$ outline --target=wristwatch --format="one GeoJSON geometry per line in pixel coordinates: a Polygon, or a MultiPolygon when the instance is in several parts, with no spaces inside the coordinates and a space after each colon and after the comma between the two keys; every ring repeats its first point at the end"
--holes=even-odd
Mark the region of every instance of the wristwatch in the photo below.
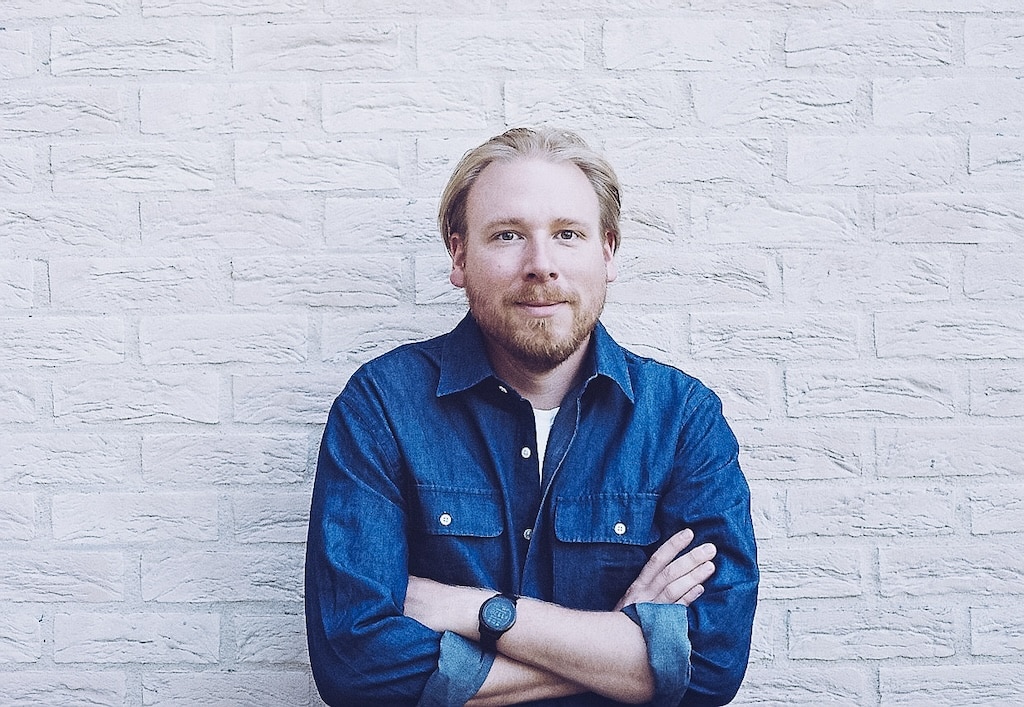
{"type": "Polygon", "coordinates": [[[481,606],[479,612],[479,624],[480,644],[487,651],[496,652],[496,641],[516,623],[516,606],[517,596],[505,593],[500,593],[486,600],[481,606]]]}

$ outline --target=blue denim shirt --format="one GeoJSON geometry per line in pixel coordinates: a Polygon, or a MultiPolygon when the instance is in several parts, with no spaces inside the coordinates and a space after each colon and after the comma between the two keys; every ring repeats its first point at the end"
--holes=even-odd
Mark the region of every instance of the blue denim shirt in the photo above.
{"type": "MultiPolygon", "coordinates": [[[[469,315],[450,333],[429,341],[403,346],[361,367],[332,406],[321,445],[313,495],[306,561],[306,618],[311,665],[320,694],[330,705],[460,705],[476,694],[494,658],[458,635],[437,633],[402,614],[409,574],[452,584],[486,587],[585,610],[612,610],[655,548],[685,526],[695,530],[696,542],[717,544],[716,573],[692,607],[642,603],[627,611],[645,635],[659,705],[722,705],[735,695],[746,669],[758,578],[747,485],[738,465],[736,440],[722,416],[720,400],[701,383],[675,369],[635,355],[617,345],[599,323],[591,342],[585,375],[563,401],[552,428],[543,464],[543,486],[538,482],[536,434],[531,405],[494,375],[476,322],[469,315]]],[[[592,694],[534,703],[559,706],[617,704],[592,694]]]]}

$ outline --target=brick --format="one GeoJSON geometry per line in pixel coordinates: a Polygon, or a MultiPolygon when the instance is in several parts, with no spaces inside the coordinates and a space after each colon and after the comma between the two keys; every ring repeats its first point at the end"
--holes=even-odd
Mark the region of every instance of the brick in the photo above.
{"type": "Polygon", "coordinates": [[[402,308],[396,310],[380,311],[371,309],[354,311],[350,314],[329,314],[324,316],[321,339],[322,360],[334,363],[345,363],[354,368],[403,344],[424,340],[437,336],[453,329],[461,318],[461,312],[453,312],[431,308],[417,308],[413,311],[402,308]]]}
{"type": "Polygon", "coordinates": [[[0,685],[0,697],[8,707],[35,707],[39,705],[59,705],[82,704],[99,707],[120,707],[127,700],[126,674],[122,672],[70,671],[59,671],[49,668],[44,671],[14,671],[5,673],[3,685],[0,685]]]}
{"type": "Polygon", "coordinates": [[[689,226],[689,218],[683,215],[687,205],[685,196],[680,195],[643,192],[632,194],[623,207],[620,221],[621,237],[628,242],[651,243],[670,245],[677,243],[687,234],[689,226]]]}
{"type": "Polygon", "coordinates": [[[234,536],[237,541],[243,543],[273,542],[278,543],[305,543],[309,520],[310,494],[305,492],[288,494],[278,493],[268,497],[266,494],[237,496],[233,500],[234,536]]]}
{"type": "Polygon", "coordinates": [[[36,169],[36,157],[33,148],[19,146],[15,144],[0,144],[0,193],[26,193],[34,190],[36,169]]]}
{"type": "Polygon", "coordinates": [[[244,193],[218,192],[210,194],[190,194],[152,201],[143,201],[141,205],[142,238],[148,252],[165,249],[191,253],[197,248],[256,250],[263,252],[265,248],[282,249],[301,248],[319,242],[320,227],[315,216],[316,208],[308,199],[300,197],[284,198],[244,193]]]}
{"type": "Polygon", "coordinates": [[[142,86],[140,94],[141,133],[175,133],[188,134],[197,131],[224,134],[277,132],[290,133],[301,130],[313,124],[313,106],[308,85],[301,82],[287,82],[235,83],[225,84],[161,84],[142,86]]]}
{"type": "Polygon", "coordinates": [[[1014,0],[874,0],[875,8],[885,12],[896,12],[909,11],[969,13],[976,12],[1010,12],[1019,11],[1020,5],[1014,0]]]}
{"type": "Polygon", "coordinates": [[[421,19],[417,24],[416,45],[418,69],[426,71],[457,71],[461,73],[475,71],[553,71],[582,69],[584,64],[584,30],[582,22],[575,20],[509,20],[489,18],[457,18],[453,19],[421,19]]]}
{"type": "Polygon", "coordinates": [[[725,194],[712,197],[697,195],[691,200],[691,215],[694,241],[704,244],[747,243],[765,246],[816,244],[853,244],[863,237],[863,231],[869,227],[870,214],[863,214],[855,195],[829,195],[823,196],[804,194],[740,195],[725,194]]]}
{"type": "Polygon", "coordinates": [[[54,432],[35,431],[0,435],[0,483],[13,485],[106,484],[124,483],[137,465],[137,443],[126,438],[103,435],[73,434],[64,431],[54,432]]]}
{"type": "Polygon", "coordinates": [[[792,68],[810,67],[861,66],[914,67],[945,66],[953,64],[953,31],[950,23],[934,20],[863,20],[845,18],[836,21],[800,20],[789,23],[785,32],[785,49],[786,66],[792,68]]]}
{"type": "Polygon", "coordinates": [[[208,493],[94,493],[90,494],[64,494],[53,497],[51,513],[54,539],[61,542],[138,543],[163,542],[176,539],[199,541],[212,541],[218,538],[217,522],[218,504],[216,495],[208,493]]]}
{"type": "Polygon", "coordinates": [[[35,63],[32,56],[33,46],[32,35],[30,31],[4,28],[0,30],[0,79],[7,79],[29,77],[35,70],[35,63]]]}
{"type": "Polygon", "coordinates": [[[768,373],[764,367],[752,368],[724,367],[718,362],[700,362],[691,360],[686,366],[687,372],[701,380],[719,395],[722,401],[725,415],[728,420],[766,420],[771,412],[769,389],[771,384],[768,373]],[[704,363],[707,368],[701,368],[698,363],[704,363]]]}
{"type": "Polygon", "coordinates": [[[401,259],[389,256],[336,256],[328,255],[317,257],[283,255],[277,256],[234,258],[232,276],[235,304],[244,305],[301,304],[317,306],[348,307],[376,307],[397,305],[401,300],[405,276],[401,259]]]}
{"type": "Polygon", "coordinates": [[[158,72],[196,72],[213,68],[216,52],[216,39],[214,27],[203,25],[180,28],[165,26],[160,28],[126,31],[126,26],[109,27],[93,24],[76,28],[56,27],[51,30],[51,71],[56,76],[96,75],[127,76],[158,72]]]}
{"type": "Polygon", "coordinates": [[[981,415],[997,417],[1024,417],[1024,370],[1005,368],[977,370],[970,373],[970,410],[972,415],[981,415]]]}
{"type": "Polygon", "coordinates": [[[869,678],[865,671],[843,666],[830,666],[826,668],[787,667],[784,671],[777,668],[751,668],[735,701],[730,704],[741,706],[804,705],[811,707],[824,704],[847,707],[860,707],[871,702],[875,694],[873,679],[869,678]]]}
{"type": "Polygon", "coordinates": [[[971,655],[1018,657],[1024,648],[1024,622],[1015,607],[972,607],[971,612],[971,655]]]}
{"type": "MultiPolygon", "coordinates": [[[[35,613],[11,611],[8,607],[0,617],[0,635],[3,639],[0,643],[0,663],[30,663],[39,661],[42,655],[42,641],[41,620],[35,613]]],[[[0,687],[0,697],[5,696],[5,687],[0,687]]],[[[18,673],[7,673],[6,678],[18,673]]]]}
{"type": "Polygon", "coordinates": [[[787,174],[789,181],[799,186],[882,187],[917,189],[946,186],[953,183],[955,175],[962,170],[957,141],[953,137],[908,135],[882,136],[821,136],[791,135],[788,142],[787,174]]]}
{"type": "Polygon", "coordinates": [[[66,18],[94,18],[98,19],[124,16],[129,10],[129,0],[9,0],[5,5],[5,19],[10,20],[66,18]]]}
{"type": "Polygon", "coordinates": [[[654,138],[641,138],[632,140],[610,139],[606,146],[606,154],[624,185],[640,190],[672,184],[690,185],[699,184],[736,184],[752,186],[766,186],[771,178],[772,143],[767,138],[705,137],[668,139],[654,138]]]}
{"type": "Polygon", "coordinates": [[[392,197],[329,197],[326,202],[324,229],[327,245],[331,247],[341,247],[364,253],[379,250],[385,250],[397,253],[401,249],[430,247],[439,254],[445,252],[437,226],[437,197],[428,199],[392,197]]]}
{"type": "Polygon", "coordinates": [[[1009,184],[1024,184],[1024,137],[996,135],[989,136],[972,136],[970,140],[968,169],[971,185],[990,186],[996,189],[1006,189],[1009,184]]]}
{"type": "Polygon", "coordinates": [[[800,79],[785,79],[771,78],[745,79],[734,76],[725,77],[714,74],[695,76],[692,85],[692,97],[697,118],[703,125],[718,128],[725,126],[849,126],[857,122],[859,97],[860,81],[854,79],[805,77],[800,79]]]}
{"type": "Polygon", "coordinates": [[[219,264],[208,258],[139,257],[135,258],[54,258],[50,262],[51,299],[53,304],[82,308],[157,309],[172,307],[194,309],[213,306],[227,300],[227,285],[221,279],[219,264]]]}
{"type": "Polygon", "coordinates": [[[747,304],[765,302],[769,297],[769,261],[764,254],[752,250],[736,249],[728,253],[688,252],[656,252],[636,248],[628,255],[622,252],[618,256],[619,277],[609,288],[609,300],[623,304],[662,304],[683,305],[712,304],[717,306],[740,303],[747,304]]]}
{"type": "Polygon", "coordinates": [[[438,196],[444,189],[451,174],[457,163],[464,153],[492,137],[499,130],[495,129],[460,133],[457,138],[445,137],[437,137],[427,134],[418,136],[416,142],[416,196],[427,196],[436,202],[438,196]]]}
{"type": "Polygon", "coordinates": [[[401,187],[400,170],[402,157],[399,143],[393,139],[368,140],[360,138],[336,142],[320,142],[291,140],[281,142],[249,141],[243,140],[236,143],[235,166],[235,182],[243,188],[272,190],[389,190],[401,187]]]}
{"type": "Polygon", "coordinates": [[[116,422],[130,424],[166,422],[215,423],[219,417],[218,405],[219,378],[213,373],[175,373],[127,379],[120,374],[91,376],[83,379],[62,379],[54,383],[54,417],[63,423],[78,423],[116,422]]]}
{"type": "Polygon", "coordinates": [[[222,148],[210,143],[178,142],[180,143],[56,144],[52,149],[53,188],[55,192],[74,192],[94,190],[114,190],[132,193],[145,193],[157,191],[191,191],[212,189],[227,173],[227,157],[222,148]]]}
{"type": "Polygon", "coordinates": [[[8,423],[31,422],[37,418],[37,399],[40,393],[38,383],[21,375],[14,376],[7,373],[0,373],[0,423],[8,423]]]}
{"type": "Polygon", "coordinates": [[[780,315],[767,313],[720,313],[695,313],[691,315],[690,351],[694,357],[705,358],[739,357],[780,359],[788,361],[802,359],[852,359],[858,356],[857,316],[832,314],[824,315],[809,313],[780,315]]]}
{"type": "Polygon", "coordinates": [[[306,360],[308,326],[305,315],[232,313],[228,314],[165,315],[142,318],[139,331],[141,357],[144,364],[197,363],[296,363],[306,360]]]}
{"type": "Polygon", "coordinates": [[[964,265],[964,293],[967,298],[975,300],[1016,302],[1024,300],[1024,261],[1018,253],[967,253],[964,265]]]}
{"type": "Polygon", "coordinates": [[[32,307],[35,297],[35,264],[28,260],[0,260],[0,307],[9,310],[32,307]]]}
{"type": "Polygon", "coordinates": [[[175,672],[149,673],[142,676],[142,688],[144,703],[147,707],[172,707],[183,704],[207,706],[233,704],[258,705],[297,705],[314,704],[309,676],[307,671],[291,671],[269,670],[263,673],[251,672],[175,672]]]}
{"type": "Polygon", "coordinates": [[[142,446],[142,475],[147,484],[166,484],[176,486],[195,484],[237,485],[266,484],[288,484],[301,483],[305,478],[307,459],[307,439],[305,434],[286,434],[264,431],[257,435],[227,434],[157,434],[144,436],[142,446]]]}
{"type": "Polygon", "coordinates": [[[984,540],[984,544],[944,543],[922,545],[902,543],[894,547],[884,547],[879,550],[879,569],[880,591],[883,596],[895,596],[962,595],[969,592],[973,599],[986,596],[1018,593],[1024,577],[1024,552],[1018,542],[1000,542],[990,538],[984,540]]]}
{"type": "MultiPolygon", "coordinates": [[[[999,19],[979,17],[968,17],[964,27],[964,56],[967,67],[987,67],[1017,69],[1024,68],[1024,23],[1018,18],[1008,17],[999,19]]],[[[1019,12],[1020,6],[1016,5],[1011,10],[1019,12]]]]}
{"type": "Polygon", "coordinates": [[[791,610],[789,621],[789,657],[794,659],[833,660],[889,660],[901,658],[945,658],[956,654],[954,616],[952,607],[909,608],[882,606],[869,609],[865,607],[799,610],[791,610]]]}
{"type": "Polygon", "coordinates": [[[776,636],[781,632],[777,628],[778,620],[772,607],[766,603],[762,603],[757,609],[754,620],[749,661],[751,665],[768,664],[775,658],[776,652],[775,648],[776,636]]]}
{"type": "Polygon", "coordinates": [[[28,197],[14,198],[6,197],[0,207],[0,230],[3,234],[2,247],[9,252],[21,251],[36,257],[40,252],[55,249],[73,250],[79,257],[91,251],[117,247],[131,233],[137,230],[138,219],[134,212],[136,207],[130,207],[126,201],[119,199],[105,199],[101,201],[81,198],[41,199],[28,197]]]}
{"type": "Polygon", "coordinates": [[[880,358],[925,356],[936,359],[954,359],[958,360],[1024,358],[1024,313],[1017,311],[972,311],[946,312],[930,315],[882,312],[875,315],[875,333],[877,353],[880,358]]]}
{"type": "Polygon", "coordinates": [[[895,536],[950,535],[957,527],[955,499],[951,487],[908,487],[899,485],[874,483],[850,488],[834,485],[790,486],[787,493],[787,506],[791,535],[858,537],[865,536],[895,536]]]}
{"type": "Polygon", "coordinates": [[[400,36],[398,24],[381,22],[347,23],[289,24],[285,25],[275,24],[239,26],[232,27],[233,64],[235,71],[244,72],[275,71],[322,71],[341,72],[364,69],[397,69],[400,62],[399,44],[400,36]]]}
{"type": "Polygon", "coordinates": [[[443,305],[465,310],[468,306],[464,291],[451,285],[449,278],[451,270],[451,258],[447,255],[421,255],[415,257],[414,265],[415,273],[415,304],[420,305],[443,305]]]}
{"type": "Polygon", "coordinates": [[[860,482],[870,462],[870,435],[863,431],[839,425],[824,427],[781,425],[776,423],[768,425],[758,424],[732,425],[741,446],[741,464],[748,479],[767,479],[785,481],[820,479],[836,479],[860,482]]]}
{"type": "MultiPolygon", "coordinates": [[[[0,491],[0,540],[7,541],[24,541],[33,539],[35,535],[35,516],[36,494],[16,493],[0,491]]],[[[0,642],[0,656],[3,650],[2,642],[0,642]]]]}
{"type": "Polygon", "coordinates": [[[646,310],[628,306],[613,305],[607,306],[600,319],[618,343],[636,353],[667,363],[683,367],[687,361],[686,322],[685,314],[679,311],[659,309],[646,310]]]}
{"type": "Polygon", "coordinates": [[[506,121],[512,125],[531,125],[543,123],[556,114],[560,123],[572,125],[574,130],[598,133],[611,130],[625,131],[672,128],[690,122],[681,107],[685,105],[685,84],[672,74],[639,75],[629,74],[620,76],[581,77],[570,80],[530,80],[510,79],[505,83],[504,98],[506,121]]]}
{"type": "Polygon", "coordinates": [[[691,71],[758,70],[769,64],[770,30],[768,23],[736,20],[664,17],[655,18],[607,20],[604,25],[603,42],[604,68],[619,70],[628,69],[691,71]]]}
{"type": "Polygon", "coordinates": [[[828,546],[804,546],[796,550],[786,550],[770,545],[759,548],[759,564],[761,571],[760,593],[764,599],[783,599],[849,597],[862,595],[864,591],[864,564],[859,552],[830,543],[828,546]]]}
{"type": "Polygon", "coordinates": [[[310,0],[142,0],[143,17],[237,16],[259,14],[297,14],[309,10],[310,0]]]}
{"type": "Polygon", "coordinates": [[[951,418],[955,413],[955,384],[952,374],[946,371],[920,367],[857,371],[849,368],[833,369],[789,368],[785,382],[786,411],[790,417],[899,418],[951,418]]]}
{"type": "Polygon", "coordinates": [[[5,560],[0,566],[0,600],[7,602],[28,602],[39,603],[68,601],[91,602],[123,601],[125,593],[125,562],[122,552],[82,552],[42,551],[35,549],[28,551],[5,552],[5,560]]]}
{"type": "Polygon", "coordinates": [[[962,425],[951,427],[932,425],[928,427],[902,427],[891,429],[879,429],[877,435],[878,473],[884,476],[913,478],[997,475],[1014,475],[1020,472],[1020,460],[1024,455],[1024,440],[1016,427],[1000,427],[987,424],[977,427],[962,425]]]}
{"type": "Polygon", "coordinates": [[[782,276],[786,302],[804,305],[831,305],[849,303],[901,303],[949,301],[951,294],[953,264],[950,254],[940,251],[892,249],[868,249],[858,248],[812,252],[791,251],[783,254],[782,276]]]}
{"type": "Polygon", "coordinates": [[[123,319],[119,317],[49,317],[28,316],[19,318],[0,317],[0,358],[20,365],[55,365],[73,363],[87,363],[106,364],[123,362],[125,352],[125,332],[123,319]]]}
{"type": "MultiPolygon", "coordinates": [[[[494,0],[390,0],[387,5],[388,12],[395,14],[410,14],[428,17],[435,17],[449,15],[480,14],[494,10],[494,0]]],[[[325,8],[328,14],[345,17],[358,16],[379,16],[381,12],[380,0],[324,0],[325,8]]]]}
{"type": "Polygon", "coordinates": [[[972,488],[968,491],[971,522],[970,526],[972,534],[982,535],[1019,532],[1024,525],[1024,491],[1018,486],[998,486],[986,485],[972,488]]]}
{"type": "Polygon", "coordinates": [[[168,663],[209,664],[218,662],[220,630],[220,617],[214,614],[110,613],[73,613],[54,616],[54,660],[58,663],[168,663]]]}
{"type": "Polygon", "coordinates": [[[1017,243],[1024,226],[1024,210],[1016,193],[969,194],[928,194],[877,195],[875,221],[878,237],[890,242],[980,243],[995,242],[1017,243]]]}
{"type": "Polygon", "coordinates": [[[0,133],[17,136],[114,134],[128,129],[130,97],[125,90],[113,87],[63,85],[55,87],[45,86],[22,89],[7,90],[0,100],[0,133]]]}
{"type": "Polygon", "coordinates": [[[442,131],[484,129],[488,126],[488,116],[494,113],[501,100],[499,88],[496,83],[468,79],[457,81],[408,81],[333,83],[323,85],[323,128],[330,133],[346,132],[373,133],[404,131],[442,131]]]}
{"type": "Polygon", "coordinates": [[[343,388],[344,380],[328,380],[323,375],[298,374],[282,376],[235,376],[232,381],[234,421],[251,424],[282,423],[297,423],[320,424],[325,422],[332,403],[343,388]]]}
{"type": "Polygon", "coordinates": [[[234,617],[234,628],[236,659],[243,663],[264,663],[269,664],[304,663],[308,661],[306,635],[302,615],[238,616],[234,617]]]}
{"type": "Polygon", "coordinates": [[[873,97],[874,121],[876,125],[917,127],[922,126],[960,124],[998,128],[1013,126],[1020,127],[1024,122],[1024,80],[994,77],[985,79],[954,77],[879,79],[873,81],[873,97]]]}
{"type": "Polygon", "coordinates": [[[927,703],[936,707],[955,707],[961,705],[1003,705],[1018,704],[1024,692],[1024,676],[1018,663],[1002,665],[954,665],[907,667],[887,666],[880,669],[880,707],[890,707],[901,705],[920,705],[923,697],[927,703]]]}
{"type": "Polygon", "coordinates": [[[178,550],[171,553],[164,551],[143,551],[141,577],[142,596],[144,601],[209,603],[214,602],[281,601],[302,602],[303,556],[289,544],[255,552],[178,550]]]}
{"type": "Polygon", "coordinates": [[[783,504],[771,485],[765,482],[753,481],[750,486],[751,490],[751,518],[753,525],[755,538],[759,542],[786,537],[786,518],[783,504]]]}

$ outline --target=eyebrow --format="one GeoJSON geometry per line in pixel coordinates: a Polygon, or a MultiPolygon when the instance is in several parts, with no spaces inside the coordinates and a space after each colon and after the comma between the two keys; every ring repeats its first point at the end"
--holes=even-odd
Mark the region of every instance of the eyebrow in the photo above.
{"type": "MultiPolygon", "coordinates": [[[[509,218],[501,218],[493,219],[484,225],[484,231],[490,231],[505,227],[522,228],[526,226],[527,222],[522,219],[515,217],[509,218]]],[[[580,229],[584,228],[583,222],[572,218],[560,217],[553,220],[552,223],[556,228],[573,228],[580,229]]]]}

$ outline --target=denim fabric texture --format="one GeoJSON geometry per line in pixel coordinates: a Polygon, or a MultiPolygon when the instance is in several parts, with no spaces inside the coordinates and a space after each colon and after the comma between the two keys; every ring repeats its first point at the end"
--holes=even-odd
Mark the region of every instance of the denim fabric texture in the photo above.
{"type": "MultiPolygon", "coordinates": [[[[409,574],[447,583],[491,588],[585,610],[612,610],[654,550],[678,529],[693,528],[697,543],[716,543],[716,571],[693,606],[642,604],[629,610],[646,638],[659,705],[722,705],[735,695],[746,669],[758,580],[748,487],[739,467],[737,441],[723,418],[719,398],[697,380],[673,368],[633,354],[616,344],[600,323],[595,331],[581,382],[565,397],[554,421],[543,465],[544,486],[538,483],[535,428],[531,404],[493,374],[477,323],[468,315],[452,332],[428,341],[400,347],[361,367],[332,406],[321,445],[312,503],[306,562],[306,617],[311,664],[320,694],[329,705],[460,705],[480,687],[492,660],[472,642],[437,633],[402,615],[409,574]]],[[[593,694],[534,703],[567,706],[618,704],[593,694]]]]}

